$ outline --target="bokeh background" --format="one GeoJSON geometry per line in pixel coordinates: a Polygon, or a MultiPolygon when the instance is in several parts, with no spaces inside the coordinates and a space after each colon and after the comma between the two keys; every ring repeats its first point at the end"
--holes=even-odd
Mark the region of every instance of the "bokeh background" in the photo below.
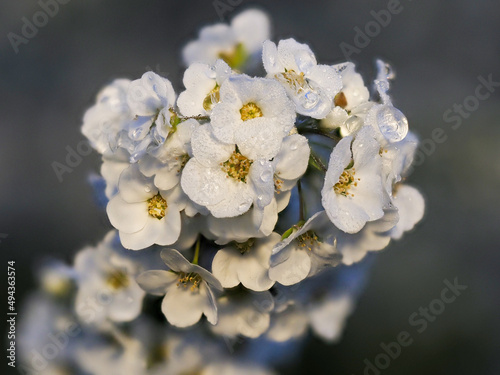
{"type": "MultiPolygon", "coordinates": [[[[434,129],[442,128],[448,140],[437,145],[414,171],[409,182],[421,189],[427,201],[427,214],[417,229],[379,254],[366,288],[339,344],[328,345],[311,338],[299,359],[282,369],[284,374],[363,374],[365,357],[371,360],[382,351],[380,344],[394,341],[401,331],[410,331],[414,340],[382,374],[500,374],[500,198],[500,87],[462,120],[462,126],[454,131],[443,119],[443,114],[475,93],[479,75],[500,82],[500,3],[496,1],[422,1],[401,0],[402,10],[359,52],[350,56],[367,79],[372,79],[374,58],[381,57],[393,64],[398,75],[391,90],[395,103],[408,117],[411,129],[423,139],[430,139],[434,129]],[[440,296],[444,279],[455,279],[469,288],[419,335],[408,321],[410,315],[440,296]]],[[[2,0],[0,4],[0,235],[0,256],[6,272],[6,260],[15,260],[17,265],[17,295],[19,302],[34,286],[34,274],[41,259],[51,255],[71,262],[74,253],[85,245],[97,243],[110,228],[104,212],[95,204],[88,181],[89,174],[98,172],[99,156],[94,152],[59,181],[52,167],[53,161],[64,163],[68,146],[74,149],[84,139],[79,130],[83,114],[103,85],[117,77],[138,78],[145,70],[153,70],[169,78],[178,92],[182,91],[180,50],[187,41],[196,37],[199,27],[221,21],[212,0],[175,1],[73,0],[61,6],[58,13],[16,54],[7,37],[8,32],[21,33],[22,17],[31,18],[40,8],[36,1],[2,0]]],[[[363,28],[374,18],[370,12],[387,8],[389,1],[305,1],[277,0],[273,1],[221,0],[224,4],[240,4],[224,14],[225,20],[247,7],[257,5],[268,11],[273,19],[275,40],[291,36],[310,45],[322,63],[335,63],[345,60],[340,46],[342,42],[354,45],[355,27],[363,28]]],[[[1,306],[6,306],[6,285],[3,281],[1,306]]]]}

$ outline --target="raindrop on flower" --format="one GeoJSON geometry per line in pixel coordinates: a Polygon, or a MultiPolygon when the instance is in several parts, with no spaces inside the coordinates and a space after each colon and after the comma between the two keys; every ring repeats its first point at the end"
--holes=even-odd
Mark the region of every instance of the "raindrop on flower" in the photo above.
{"type": "Polygon", "coordinates": [[[377,123],[381,133],[390,143],[398,142],[404,139],[408,132],[408,122],[406,118],[402,112],[396,108],[391,105],[383,105],[377,112],[377,123]]]}
{"type": "Polygon", "coordinates": [[[271,170],[267,170],[263,172],[262,172],[260,176],[260,177],[263,182],[267,182],[270,181],[273,175],[273,172],[271,170]]]}

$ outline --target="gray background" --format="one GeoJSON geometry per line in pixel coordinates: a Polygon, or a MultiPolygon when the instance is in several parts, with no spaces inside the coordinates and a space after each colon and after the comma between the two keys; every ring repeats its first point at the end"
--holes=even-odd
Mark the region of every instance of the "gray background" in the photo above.
{"type": "MultiPolygon", "coordinates": [[[[351,56],[366,78],[372,77],[374,58],[381,57],[391,62],[398,72],[392,90],[395,103],[408,117],[411,129],[426,140],[437,127],[444,129],[447,138],[415,171],[410,180],[426,195],[427,213],[418,229],[380,254],[373,270],[370,282],[348,324],[343,341],[338,345],[326,345],[313,338],[296,366],[289,365],[284,374],[362,374],[365,358],[372,360],[381,350],[379,343],[393,341],[401,331],[411,332],[414,341],[382,374],[500,374],[500,347],[499,202],[500,174],[499,141],[500,90],[496,90],[456,131],[443,121],[443,113],[474,93],[480,75],[500,82],[500,6],[498,1],[405,1],[401,2],[403,9],[360,53],[351,56]],[[420,334],[407,322],[410,315],[439,296],[445,279],[456,278],[469,288],[420,334]]],[[[22,17],[30,18],[40,9],[35,1],[3,0],[0,4],[0,179],[0,232],[9,235],[0,242],[2,265],[9,259],[17,260],[18,298],[22,299],[33,285],[33,273],[43,256],[52,255],[70,261],[78,248],[98,242],[110,227],[104,213],[95,206],[87,179],[89,173],[98,171],[99,157],[93,152],[59,182],[50,164],[55,161],[64,163],[67,145],[73,148],[84,138],[79,131],[82,115],[102,86],[115,77],[137,78],[148,68],[166,74],[180,93],[182,72],[180,50],[183,44],[196,36],[198,26],[220,21],[211,1],[175,1],[73,0],[61,7],[58,14],[15,54],[7,38],[7,32],[21,33],[22,17]]],[[[339,43],[353,43],[355,25],[363,29],[372,18],[371,10],[387,9],[387,1],[309,1],[242,1],[235,12],[257,3],[270,12],[274,23],[275,39],[293,36],[300,41],[309,43],[320,61],[330,63],[344,61],[339,43]]]]}

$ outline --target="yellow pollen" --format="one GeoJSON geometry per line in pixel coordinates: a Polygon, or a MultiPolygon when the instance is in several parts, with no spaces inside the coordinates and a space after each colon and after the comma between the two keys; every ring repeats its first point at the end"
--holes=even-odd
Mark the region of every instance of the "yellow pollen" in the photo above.
{"type": "Polygon", "coordinates": [[[361,178],[355,178],[355,168],[350,168],[344,170],[340,176],[339,180],[333,187],[335,193],[345,196],[349,196],[354,197],[354,194],[349,194],[349,189],[353,186],[357,186],[358,182],[361,178]]]}
{"type": "Polygon", "coordinates": [[[387,153],[388,151],[387,149],[381,148],[380,147],[379,154],[381,157],[383,153],[387,153]]]}
{"type": "Polygon", "coordinates": [[[287,84],[291,88],[297,93],[303,92],[308,83],[304,77],[304,73],[297,74],[294,70],[287,70],[283,73],[275,74],[275,78],[282,83],[287,84]]]}
{"type": "Polygon", "coordinates": [[[318,238],[314,231],[307,231],[307,232],[297,237],[297,239],[301,248],[307,248],[307,250],[312,251],[312,249],[317,242],[318,238]]]}
{"type": "Polygon", "coordinates": [[[184,154],[182,155],[174,158],[179,164],[179,168],[177,169],[177,173],[180,173],[181,171],[187,163],[189,161],[190,157],[188,154],[184,154]]]}
{"type": "Polygon", "coordinates": [[[254,160],[249,159],[240,153],[239,151],[235,150],[227,161],[220,163],[223,171],[227,173],[228,177],[230,177],[240,181],[246,183],[246,178],[250,170],[250,167],[254,160]]]}
{"type": "Polygon", "coordinates": [[[191,291],[194,291],[198,289],[200,284],[202,280],[201,276],[199,274],[191,272],[189,273],[180,272],[178,273],[179,277],[178,281],[176,285],[179,287],[180,286],[187,288],[189,284],[192,284],[190,288],[191,291]]]}
{"type": "Polygon", "coordinates": [[[246,104],[240,109],[241,119],[244,121],[259,117],[262,117],[263,115],[262,111],[259,106],[252,102],[246,104]]]}
{"type": "Polygon", "coordinates": [[[129,284],[129,279],[126,273],[120,270],[116,270],[108,274],[107,280],[106,280],[108,285],[114,290],[118,290],[127,287],[129,284]]]}
{"type": "Polygon", "coordinates": [[[165,212],[168,206],[166,201],[158,192],[158,194],[148,200],[148,214],[154,218],[161,220],[164,216],[165,218],[165,212]]]}
{"type": "Polygon", "coordinates": [[[274,179],[275,192],[278,194],[282,193],[281,192],[281,189],[283,184],[283,180],[279,179],[275,174],[274,179]]]}
{"type": "Polygon", "coordinates": [[[217,83],[215,87],[215,88],[211,90],[207,96],[205,98],[203,102],[203,107],[207,112],[211,110],[214,105],[220,101],[220,87],[217,83]]]}

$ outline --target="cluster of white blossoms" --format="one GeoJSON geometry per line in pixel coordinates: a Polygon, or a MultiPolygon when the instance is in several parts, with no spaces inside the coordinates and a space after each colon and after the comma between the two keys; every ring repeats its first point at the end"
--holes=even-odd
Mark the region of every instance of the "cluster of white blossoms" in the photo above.
{"type": "MultiPolygon", "coordinates": [[[[182,52],[187,66],[183,79],[184,89],[177,93],[169,80],[149,71],[137,80],[117,79],[103,89],[84,117],[82,131],[102,158],[101,176],[105,184],[106,212],[114,228],[97,248],[88,247],[77,254],[73,267],[53,266],[41,276],[45,291],[36,297],[54,301],[44,327],[52,327],[60,315],[78,324],[80,337],[60,355],[61,370],[49,369],[50,374],[60,373],[125,374],[270,374],[271,361],[257,358],[263,347],[304,337],[309,329],[327,341],[338,341],[361,287],[368,252],[379,251],[414,227],[424,214],[424,201],[418,190],[406,183],[418,142],[402,112],[394,107],[388,93],[394,74],[388,65],[379,60],[372,94],[352,62],[331,65],[319,64],[310,47],[291,38],[272,43],[268,17],[261,11],[252,9],[235,16],[230,25],[220,24],[203,28],[197,40],[189,43],[182,52]],[[260,68],[264,76],[252,76],[260,68]]],[[[36,339],[28,340],[26,362],[30,362],[41,348],[36,339]]],[[[40,329],[27,325],[28,332],[40,329]]]]}

